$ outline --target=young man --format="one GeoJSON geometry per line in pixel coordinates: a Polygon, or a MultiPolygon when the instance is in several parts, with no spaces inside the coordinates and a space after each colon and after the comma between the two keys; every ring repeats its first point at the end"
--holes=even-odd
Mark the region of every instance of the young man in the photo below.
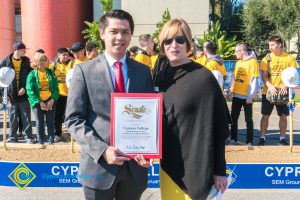
{"type": "Polygon", "coordinates": [[[135,56],[135,60],[142,63],[146,65],[152,70],[153,68],[151,58],[151,52],[152,52],[154,47],[154,43],[150,34],[141,34],[138,39],[139,43],[139,47],[140,47],[138,51],[137,50],[137,55],[135,56]]]}
{"type": "Polygon", "coordinates": [[[225,68],[223,59],[217,54],[217,48],[214,43],[210,41],[206,41],[204,44],[204,53],[206,57],[206,62],[204,66],[210,70],[211,71],[215,70],[219,71],[222,75],[225,82],[226,76],[226,68],[225,68]]]}
{"type": "Polygon", "coordinates": [[[62,124],[64,120],[65,111],[66,107],[68,92],[68,88],[66,84],[66,75],[70,69],[70,64],[69,66],[70,59],[69,55],[71,54],[67,48],[59,48],[58,51],[58,59],[51,64],[49,68],[54,71],[55,74],[58,80],[59,96],[58,100],[56,101],[55,116],[55,135],[54,142],[57,142],[62,141],[62,124]]]}
{"type": "Polygon", "coordinates": [[[245,118],[247,130],[246,144],[251,147],[253,143],[253,124],[252,111],[253,99],[259,86],[259,65],[256,59],[255,53],[253,52],[248,53],[249,50],[247,44],[241,43],[236,46],[235,51],[235,55],[238,60],[236,64],[232,78],[231,86],[230,90],[233,94],[231,114],[232,121],[231,128],[231,140],[230,144],[234,145],[237,143],[238,121],[242,106],[244,109],[245,118]]]}
{"type": "Polygon", "coordinates": [[[74,138],[81,146],[81,159],[80,163],[79,176],[89,175],[90,178],[81,178],[79,180],[82,185],[86,199],[100,199],[107,200],[116,199],[121,200],[125,199],[138,200],[147,186],[147,168],[151,163],[142,157],[138,156],[133,161],[116,147],[110,146],[110,114],[111,92],[132,92],[136,93],[153,92],[153,87],[150,70],[147,66],[126,57],[126,50],[130,43],[134,28],[132,16],[128,13],[122,10],[112,10],[100,18],[99,26],[101,39],[105,42],[106,49],[103,54],[92,60],[78,65],[74,69],[72,83],[70,87],[66,112],[66,123],[71,134],[74,138]]]}
{"type": "Polygon", "coordinates": [[[31,120],[30,111],[30,106],[28,101],[28,97],[26,93],[26,80],[29,73],[32,69],[30,66],[30,62],[29,58],[25,56],[26,52],[26,48],[25,44],[21,42],[18,42],[13,45],[14,52],[10,54],[10,55],[0,62],[0,68],[5,67],[12,68],[15,72],[15,78],[8,88],[8,98],[11,103],[11,107],[8,108],[10,128],[10,133],[7,142],[11,142],[14,143],[18,142],[17,131],[19,124],[19,113],[21,118],[23,127],[23,131],[24,131],[27,137],[26,142],[28,144],[33,144],[31,120]]]}
{"type": "Polygon", "coordinates": [[[70,63],[70,67],[71,69],[73,68],[78,64],[85,62],[89,60],[90,59],[85,56],[85,49],[84,45],[79,42],[77,42],[73,44],[71,49],[70,49],[75,58],[75,59],[70,62],[69,65],[70,63]]]}
{"type": "MultiPolygon", "coordinates": [[[[271,114],[275,104],[271,104],[266,98],[266,94],[268,89],[270,90],[273,95],[278,93],[285,94],[288,92],[288,88],[284,85],[281,79],[281,74],[284,69],[288,67],[293,67],[298,68],[298,65],[294,57],[290,55],[283,51],[283,44],[281,38],[276,36],[273,36],[268,39],[268,43],[271,53],[266,56],[261,62],[262,78],[265,84],[263,91],[262,100],[262,105],[261,109],[262,117],[260,127],[261,131],[259,132],[261,137],[258,145],[265,145],[265,137],[268,127],[269,118],[271,114]]],[[[288,142],[286,141],[287,117],[289,115],[289,111],[286,105],[275,105],[279,118],[280,139],[277,145],[288,145],[288,142]]]]}
{"type": "Polygon", "coordinates": [[[87,58],[91,59],[90,60],[97,57],[99,54],[99,48],[96,43],[91,42],[87,42],[86,45],[85,49],[86,51],[87,58]]]}

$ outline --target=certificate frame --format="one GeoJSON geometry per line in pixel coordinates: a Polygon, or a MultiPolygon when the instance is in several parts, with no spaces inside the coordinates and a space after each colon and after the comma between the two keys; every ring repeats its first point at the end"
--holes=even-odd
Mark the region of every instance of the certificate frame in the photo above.
{"type": "MultiPolygon", "coordinates": [[[[138,146],[133,145],[138,149],[134,151],[132,150],[127,151],[121,148],[119,149],[133,159],[137,155],[142,155],[149,160],[150,158],[157,159],[162,159],[162,104],[163,98],[162,93],[111,93],[111,106],[110,137],[110,145],[118,147],[118,141],[123,141],[120,137],[124,136],[124,133],[117,133],[123,131],[118,131],[120,126],[122,125],[124,130],[124,123],[127,123],[127,121],[139,120],[137,119],[128,120],[120,120],[115,117],[120,117],[121,111],[124,116],[124,112],[129,115],[132,114],[119,108],[117,104],[121,105],[123,100],[123,102],[130,101],[134,105],[138,105],[144,102],[150,101],[152,106],[151,108],[154,108],[153,104],[155,105],[156,109],[149,109],[150,116],[156,116],[156,120],[151,118],[151,123],[156,125],[154,128],[148,127],[151,131],[149,138],[152,138],[152,141],[155,140],[155,144],[154,145],[155,151],[151,151],[145,152],[138,150],[140,144],[136,145],[138,146]],[[156,113],[150,113],[154,111],[156,113]]],[[[131,127],[134,131],[138,128],[139,129],[140,127],[131,127]]],[[[135,139],[139,140],[139,137],[136,137],[135,139]]],[[[133,147],[131,146],[126,145],[126,147],[133,147]]],[[[128,139],[129,142],[133,140],[128,139]]],[[[128,131],[130,136],[130,131],[128,131]]],[[[138,133],[138,131],[135,132],[138,133]]]]}

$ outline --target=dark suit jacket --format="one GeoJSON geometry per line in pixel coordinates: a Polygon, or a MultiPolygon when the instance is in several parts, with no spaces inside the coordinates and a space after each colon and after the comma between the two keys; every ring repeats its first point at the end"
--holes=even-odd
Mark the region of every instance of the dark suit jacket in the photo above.
{"type": "MultiPolygon", "coordinates": [[[[99,55],[98,57],[90,61],[77,65],[74,70],[68,97],[65,120],[69,131],[73,137],[81,146],[81,156],[79,172],[79,180],[83,185],[91,188],[104,190],[111,187],[118,172],[120,166],[116,165],[108,165],[102,155],[110,143],[110,113],[111,93],[115,91],[110,74],[109,67],[104,55],[99,55]]],[[[150,71],[148,67],[127,57],[128,75],[128,93],[134,93],[153,92],[153,86],[150,71]]],[[[140,167],[133,159],[128,163],[132,176],[138,188],[143,189],[147,188],[147,168],[140,167]]]]}

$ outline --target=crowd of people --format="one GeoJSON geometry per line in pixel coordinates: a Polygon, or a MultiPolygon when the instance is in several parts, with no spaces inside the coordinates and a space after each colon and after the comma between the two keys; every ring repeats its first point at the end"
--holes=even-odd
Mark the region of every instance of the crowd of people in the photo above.
{"type": "MultiPolygon", "coordinates": [[[[217,53],[217,47],[211,40],[203,43],[203,52],[194,53],[194,43],[191,31],[184,19],[172,19],[163,26],[159,36],[159,53],[150,34],[140,35],[138,39],[139,45],[128,49],[134,29],[133,16],[122,10],[112,10],[101,17],[99,23],[100,36],[105,44],[105,50],[99,55],[98,45],[91,43],[84,45],[78,42],[74,43],[70,49],[63,47],[58,49],[56,58],[51,64],[45,52],[41,49],[37,50],[31,64],[29,58],[25,56],[26,48],[24,43],[18,42],[13,45],[14,52],[0,62],[0,67],[9,67],[15,70],[15,78],[8,89],[10,133],[7,142],[18,142],[18,129],[21,123],[28,144],[33,144],[35,140],[32,133],[30,109],[32,109],[36,122],[37,142],[42,145],[47,139],[50,145],[62,140],[62,125],[64,120],[71,135],[81,146],[81,154],[80,173],[87,174],[100,175],[101,179],[81,179],[86,199],[111,199],[115,198],[120,199],[138,199],[147,186],[147,169],[154,160],[145,159],[141,154],[132,159],[115,147],[110,145],[110,104],[112,92],[122,92],[147,93],[159,92],[163,93],[163,151],[160,174],[162,199],[205,199],[212,185],[223,192],[227,188],[225,152],[225,142],[230,134],[232,146],[238,143],[238,119],[243,106],[247,128],[246,145],[253,145],[253,99],[259,87],[260,70],[265,84],[262,97],[260,140],[258,145],[265,145],[269,117],[274,107],[266,98],[267,89],[273,94],[287,94],[287,89],[280,77],[282,71],[288,67],[299,68],[295,58],[283,51],[282,40],[274,35],[268,41],[270,52],[259,65],[254,52],[244,43],[236,44],[235,51],[237,61],[231,81],[229,95],[232,99],[231,112],[229,112],[223,92],[223,83],[226,78],[226,71],[223,60],[217,53]],[[74,72],[70,89],[66,84],[66,75],[72,68],[74,72]],[[45,118],[48,136],[45,136],[45,118]]],[[[275,105],[279,119],[280,138],[279,145],[287,145],[286,136],[288,109],[286,105],[275,105]]]]}
{"type": "Polygon", "coordinates": [[[62,136],[62,129],[67,101],[68,89],[66,82],[66,74],[76,65],[94,58],[98,56],[99,52],[99,47],[94,43],[87,43],[86,46],[79,42],[74,43],[70,49],[64,47],[57,49],[57,57],[51,63],[43,49],[37,49],[31,63],[29,58],[25,56],[27,48],[23,42],[16,42],[13,46],[14,51],[0,62],[0,67],[8,67],[14,69],[15,73],[15,78],[8,88],[8,101],[10,106],[8,108],[10,127],[9,136],[7,140],[8,143],[17,143],[19,138],[24,138],[24,132],[27,145],[36,143],[43,144],[47,139],[50,145],[65,139],[62,136]],[[36,132],[37,138],[33,138],[31,122],[31,108],[36,121],[36,132]],[[47,137],[45,134],[45,125],[44,120],[46,117],[47,137]]]}

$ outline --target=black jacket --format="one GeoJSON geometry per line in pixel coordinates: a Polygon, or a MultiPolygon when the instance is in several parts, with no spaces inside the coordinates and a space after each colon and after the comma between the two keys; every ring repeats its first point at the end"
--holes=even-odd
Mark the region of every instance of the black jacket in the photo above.
{"type": "MultiPolygon", "coordinates": [[[[28,57],[24,56],[25,57],[22,57],[20,72],[19,79],[19,89],[22,88],[26,89],[26,80],[29,73],[32,69],[30,66],[30,60],[28,57]]],[[[18,96],[17,80],[16,77],[15,77],[12,83],[9,85],[8,90],[8,95],[12,102],[12,103],[16,103],[24,101],[27,101],[28,97],[26,93],[24,95],[20,96],[18,96]]],[[[13,53],[12,53],[0,62],[0,68],[4,67],[8,67],[14,69],[13,63],[12,61],[13,53]]]]}

